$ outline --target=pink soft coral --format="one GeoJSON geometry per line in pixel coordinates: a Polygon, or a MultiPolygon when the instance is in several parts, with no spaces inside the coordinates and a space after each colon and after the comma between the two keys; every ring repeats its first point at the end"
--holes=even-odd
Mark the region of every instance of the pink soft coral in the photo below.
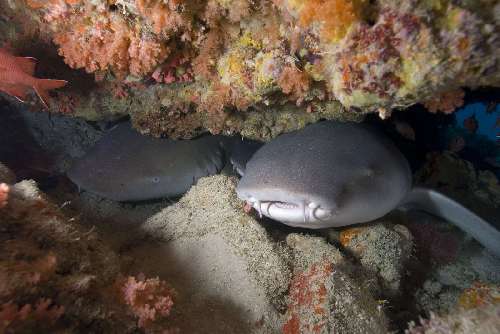
{"type": "Polygon", "coordinates": [[[166,283],[158,278],[146,279],[139,274],[139,280],[132,276],[128,277],[121,287],[122,297],[126,304],[130,307],[132,311],[138,318],[138,325],[143,328],[147,326],[152,322],[159,318],[165,317],[169,315],[173,304],[172,295],[173,291],[168,287],[166,283]]]}
{"type": "Polygon", "coordinates": [[[27,322],[32,322],[39,325],[36,326],[39,331],[41,325],[41,327],[54,325],[59,318],[63,315],[65,310],[63,306],[52,305],[51,299],[39,299],[34,307],[30,304],[26,304],[22,306],[10,302],[0,305],[0,333],[12,332],[16,332],[16,329],[21,330],[27,322]]]}
{"type": "Polygon", "coordinates": [[[163,65],[159,67],[153,72],[152,77],[156,82],[163,82],[167,84],[178,82],[188,82],[193,81],[194,77],[192,69],[189,66],[189,58],[185,57],[174,57],[173,59],[167,62],[163,65]]]}

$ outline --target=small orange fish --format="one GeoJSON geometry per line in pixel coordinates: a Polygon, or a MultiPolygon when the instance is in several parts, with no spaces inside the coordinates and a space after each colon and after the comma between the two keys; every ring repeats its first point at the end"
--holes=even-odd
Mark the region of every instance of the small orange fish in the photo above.
{"type": "Polygon", "coordinates": [[[33,88],[39,97],[44,106],[48,107],[47,100],[48,102],[49,96],[48,91],[54,89],[62,87],[66,85],[68,81],[63,80],[41,79],[33,77],[35,71],[36,59],[31,57],[17,57],[12,55],[4,49],[0,49],[0,90],[12,96],[16,97],[19,101],[24,102],[29,89],[33,88]]]}

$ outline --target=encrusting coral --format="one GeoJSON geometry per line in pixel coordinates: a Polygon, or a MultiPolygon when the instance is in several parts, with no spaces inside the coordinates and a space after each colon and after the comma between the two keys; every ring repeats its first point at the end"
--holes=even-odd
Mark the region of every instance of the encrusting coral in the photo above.
{"type": "Polygon", "coordinates": [[[358,284],[357,279],[353,277],[350,266],[337,249],[321,238],[302,235],[292,233],[287,236],[286,241],[288,246],[292,248],[294,271],[289,290],[287,310],[282,332],[286,334],[311,333],[328,333],[332,332],[347,333],[387,333],[387,320],[383,312],[378,310],[376,302],[366,287],[358,284]]]}
{"type": "MultiPolygon", "coordinates": [[[[245,131],[250,113],[265,114],[269,107],[286,109],[288,105],[299,105],[288,122],[271,131],[274,135],[293,129],[294,118],[304,119],[306,113],[314,113],[336,103],[342,110],[328,118],[352,118],[356,112],[377,112],[385,119],[392,111],[422,102],[432,111],[450,112],[462,104],[462,87],[500,86],[500,73],[498,69],[500,42],[497,13],[500,5],[486,1],[471,2],[392,0],[304,0],[205,0],[98,0],[94,1],[62,0],[27,0],[23,2],[5,2],[0,7],[9,21],[0,27],[8,31],[0,41],[17,45],[27,39],[54,42],[59,53],[70,67],[93,73],[100,83],[82,93],[76,90],[64,98],[75,102],[70,109],[75,115],[95,120],[122,114],[130,114],[142,121],[133,123],[144,133],[190,138],[204,131],[233,133],[245,131]],[[148,99],[148,104],[137,102],[148,99]],[[174,131],[179,126],[184,131],[174,131]]],[[[274,118],[279,116],[272,114],[260,118],[274,118]]],[[[251,133],[251,137],[259,137],[259,133],[251,133]]],[[[57,106],[53,108],[60,111],[65,108],[57,106]]]]}

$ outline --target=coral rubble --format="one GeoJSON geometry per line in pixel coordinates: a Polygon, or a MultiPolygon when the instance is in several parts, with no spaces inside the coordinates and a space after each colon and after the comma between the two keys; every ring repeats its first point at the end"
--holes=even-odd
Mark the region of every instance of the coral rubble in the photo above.
{"type": "MultiPolygon", "coordinates": [[[[58,94],[59,99],[72,101],[69,112],[90,119],[130,114],[143,133],[189,138],[205,130],[230,133],[239,132],[254,138],[268,138],[297,127],[295,120],[307,124],[321,118],[360,119],[359,113],[376,112],[386,118],[392,110],[423,102],[431,111],[450,112],[461,104],[463,87],[500,86],[499,60],[500,40],[497,14],[500,4],[489,1],[463,2],[441,0],[429,1],[305,0],[203,0],[109,0],[85,1],[53,0],[47,1],[27,0],[1,3],[0,31],[6,32],[0,41],[20,49],[32,40],[49,46],[51,41],[67,65],[93,74],[98,82],[80,91],[76,80],[74,89],[67,89],[58,94]],[[250,125],[257,119],[270,121],[270,129],[265,134],[250,125]],[[286,110],[291,116],[285,121],[278,113],[267,110],[286,110]],[[337,112],[323,112],[334,108],[337,112]]],[[[52,107],[56,111],[68,111],[68,102],[52,107]]]]}

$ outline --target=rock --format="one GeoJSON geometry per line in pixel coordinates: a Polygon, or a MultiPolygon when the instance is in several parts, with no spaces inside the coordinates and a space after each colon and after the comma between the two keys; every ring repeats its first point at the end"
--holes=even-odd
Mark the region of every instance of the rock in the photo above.
{"type": "Polygon", "coordinates": [[[285,316],[286,321],[283,327],[283,333],[287,334],[300,333],[387,333],[387,321],[382,310],[367,289],[358,281],[350,275],[350,266],[344,259],[338,250],[321,238],[295,234],[290,234],[286,239],[288,246],[292,247],[294,269],[288,297],[288,308],[285,316]]]}
{"type": "MultiPolygon", "coordinates": [[[[427,268],[428,272],[428,277],[421,288],[417,290],[416,294],[417,304],[419,308],[427,313],[434,312],[445,313],[450,313],[460,305],[460,299],[467,290],[473,288],[478,285],[486,285],[491,286],[493,290],[500,288],[500,278],[499,276],[500,260],[494,257],[485,251],[473,248],[461,251],[453,262],[443,265],[427,268]]],[[[481,304],[480,300],[477,304],[481,304]]]]}
{"type": "Polygon", "coordinates": [[[339,240],[345,250],[352,254],[360,263],[367,272],[378,279],[382,289],[382,295],[388,297],[399,295],[402,281],[405,276],[406,267],[405,266],[412,254],[413,250],[413,239],[410,232],[405,226],[379,222],[371,225],[347,228],[341,231],[339,240]]]}
{"type": "Polygon", "coordinates": [[[375,112],[385,119],[394,111],[422,102],[430,111],[451,112],[463,103],[463,88],[500,87],[498,14],[500,5],[492,1],[456,2],[445,1],[381,0],[376,2],[343,0],[327,1],[295,1],[287,0],[257,3],[247,0],[201,1],[189,0],[170,5],[158,0],[143,2],[120,0],[111,5],[105,0],[93,0],[90,6],[80,0],[62,5],[58,2],[0,2],[0,44],[10,43],[16,55],[39,58],[39,71],[67,79],[71,84],[57,92],[57,97],[51,100],[52,111],[70,114],[93,121],[130,116],[135,127],[154,136],[166,135],[177,138],[191,138],[207,130],[213,133],[242,133],[253,138],[266,139],[322,119],[360,119],[364,113],[375,112]]]}
{"type": "Polygon", "coordinates": [[[154,256],[153,247],[139,247],[135,254],[142,254],[145,258],[152,257],[161,262],[154,265],[163,267],[162,273],[173,282],[180,294],[179,307],[183,309],[183,315],[178,319],[180,328],[192,333],[199,333],[201,328],[215,332],[249,332],[253,333],[278,331],[281,326],[282,318],[278,311],[285,306],[284,298],[290,282],[289,251],[283,246],[273,241],[262,226],[254,219],[243,211],[243,203],[235,195],[236,178],[220,175],[200,179],[197,184],[176,203],[165,208],[148,219],[142,228],[150,235],[163,241],[155,253],[162,252],[163,256],[154,256]],[[210,313],[203,314],[204,310],[209,304],[212,309],[210,313]]]}
{"type": "Polygon", "coordinates": [[[154,258],[151,262],[162,267],[163,275],[172,281],[181,295],[178,307],[185,311],[180,326],[197,333],[199,326],[208,326],[215,331],[254,333],[282,331],[286,333],[328,333],[329,331],[343,333],[387,333],[387,324],[383,309],[376,301],[362,281],[355,279],[355,270],[335,247],[327,243],[325,238],[288,234],[285,245],[272,239],[260,223],[243,211],[243,204],[235,195],[235,178],[219,175],[201,179],[189,192],[176,203],[166,208],[149,218],[142,229],[162,242],[133,253],[134,258],[154,258]],[[208,317],[200,314],[202,305],[212,305],[214,311],[208,317]],[[235,311],[227,313],[217,301],[221,298],[235,311]],[[243,318],[239,320],[237,310],[247,310],[243,318]],[[162,247],[162,257],[150,250],[162,247]],[[284,317],[279,310],[286,310],[284,317]]]}
{"type": "Polygon", "coordinates": [[[462,310],[443,316],[438,316],[433,313],[429,319],[420,319],[420,325],[411,322],[409,329],[404,332],[407,334],[498,334],[500,326],[500,305],[491,305],[493,306],[482,307],[469,310],[462,310]]]}
{"type": "Polygon", "coordinates": [[[15,175],[7,166],[0,162],[0,183],[14,184],[16,180],[16,176],[15,175]]]}

